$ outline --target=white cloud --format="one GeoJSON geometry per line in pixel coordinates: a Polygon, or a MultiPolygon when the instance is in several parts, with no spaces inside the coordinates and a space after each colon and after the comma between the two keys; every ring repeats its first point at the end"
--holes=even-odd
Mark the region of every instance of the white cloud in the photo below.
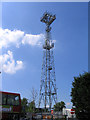
{"type": "Polygon", "coordinates": [[[43,34],[35,35],[29,34],[27,34],[23,37],[22,44],[28,44],[33,46],[38,45],[42,45],[43,39],[44,39],[44,35],[43,34]]]}
{"type": "MultiPolygon", "coordinates": [[[[42,46],[45,39],[44,38],[44,34],[39,34],[35,35],[31,34],[25,34],[25,32],[20,30],[14,30],[4,29],[0,28],[0,49],[3,48],[8,48],[13,46],[13,45],[17,47],[18,49],[22,43],[22,45],[24,45],[29,44],[27,45],[36,46],[42,46]]],[[[22,69],[23,67],[23,62],[21,61],[15,61],[13,57],[13,53],[10,51],[8,51],[7,54],[0,55],[0,63],[2,63],[2,70],[7,73],[12,74],[17,72],[15,71],[22,69]]],[[[54,39],[52,42],[56,42],[54,39]]],[[[1,68],[1,64],[0,66],[1,68]]]]}
{"type": "Polygon", "coordinates": [[[23,69],[24,65],[22,61],[16,61],[16,63],[13,57],[13,53],[10,51],[8,51],[7,54],[1,55],[0,56],[0,63],[2,63],[2,65],[1,64],[0,66],[2,66],[2,67],[2,71],[6,73],[12,74],[17,73],[15,72],[21,69],[23,69]]]}
{"type": "MultiPolygon", "coordinates": [[[[42,46],[45,39],[44,38],[44,34],[39,34],[35,35],[31,34],[25,34],[25,32],[20,30],[12,30],[12,31],[8,29],[4,29],[0,28],[0,48],[7,48],[13,45],[17,47],[18,49],[22,43],[24,45],[28,44],[32,46],[42,46]]],[[[52,40],[53,43],[57,42],[55,41],[57,40],[52,40]]]]}
{"type": "Polygon", "coordinates": [[[21,43],[22,44],[28,44],[32,46],[36,46],[36,45],[40,46],[42,43],[44,39],[44,35],[42,34],[35,35],[29,34],[25,34],[24,31],[18,30],[14,30],[12,31],[8,29],[4,29],[0,28],[0,48],[6,48],[11,46],[14,45],[17,47],[19,47],[21,43]]]}
{"type": "Polygon", "coordinates": [[[24,36],[24,32],[19,30],[14,30],[12,31],[8,29],[4,29],[0,28],[0,48],[4,48],[2,47],[6,48],[10,46],[11,45],[15,45],[16,47],[20,47],[19,46],[21,43],[21,41],[24,36]]]}
{"type": "MultiPolygon", "coordinates": [[[[25,34],[24,31],[18,30],[12,30],[12,31],[8,29],[4,29],[0,28],[0,49],[2,48],[6,48],[14,46],[13,45],[17,47],[20,47],[21,44],[25,45],[28,44],[32,46],[37,46],[35,45],[40,46],[41,46],[42,42],[43,44],[44,39],[44,35],[42,34],[35,35],[29,34],[25,34]]],[[[2,67],[2,70],[3,72],[11,74],[17,73],[15,72],[23,68],[23,62],[21,61],[15,61],[13,57],[13,53],[10,51],[8,51],[7,54],[0,55],[0,63],[0,67],[2,67]],[[1,66],[1,63],[3,65],[1,66]]]]}

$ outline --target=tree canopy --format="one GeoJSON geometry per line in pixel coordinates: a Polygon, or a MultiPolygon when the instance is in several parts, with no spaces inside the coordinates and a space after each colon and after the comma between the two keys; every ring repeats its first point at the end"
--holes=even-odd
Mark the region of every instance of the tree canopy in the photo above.
{"type": "Polygon", "coordinates": [[[61,110],[65,107],[65,103],[62,101],[57,103],[54,105],[54,111],[63,111],[61,110]]]}
{"type": "Polygon", "coordinates": [[[28,110],[28,99],[26,98],[24,98],[22,99],[21,100],[22,112],[27,112],[28,110]]]}
{"type": "Polygon", "coordinates": [[[35,107],[36,109],[35,105],[35,102],[34,101],[28,102],[28,99],[24,98],[21,100],[22,112],[26,113],[27,112],[35,112],[35,107]]]}
{"type": "Polygon", "coordinates": [[[34,101],[30,101],[32,102],[28,103],[28,112],[35,112],[35,102],[34,101]]]}
{"type": "Polygon", "coordinates": [[[37,91],[33,86],[31,90],[30,99],[29,100],[26,98],[21,99],[22,113],[31,112],[35,112],[37,103],[38,98],[37,100],[38,95],[37,91]]]}
{"type": "Polygon", "coordinates": [[[84,118],[85,118],[85,120],[87,120],[89,117],[90,119],[90,73],[85,73],[81,75],[78,76],[80,77],[74,77],[74,81],[72,83],[73,88],[72,86],[71,97],[73,98],[71,100],[73,104],[74,107],[75,105],[75,111],[77,118],[81,119],[84,118]]]}

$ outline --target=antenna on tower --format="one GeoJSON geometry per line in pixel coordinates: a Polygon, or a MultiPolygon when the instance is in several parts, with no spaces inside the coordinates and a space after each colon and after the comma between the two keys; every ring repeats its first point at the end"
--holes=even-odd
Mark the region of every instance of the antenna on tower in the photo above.
{"type": "Polygon", "coordinates": [[[54,43],[53,44],[52,40],[50,40],[50,34],[51,28],[50,26],[56,18],[56,16],[51,14],[47,12],[45,12],[40,20],[42,22],[46,24],[46,31],[45,42],[43,46],[43,61],[42,68],[41,81],[40,90],[39,103],[39,107],[40,109],[40,105],[44,105],[45,111],[47,108],[47,106],[49,106],[49,110],[51,110],[51,108],[54,101],[56,104],[57,100],[57,94],[56,81],[55,74],[54,59],[53,53],[54,43]]]}

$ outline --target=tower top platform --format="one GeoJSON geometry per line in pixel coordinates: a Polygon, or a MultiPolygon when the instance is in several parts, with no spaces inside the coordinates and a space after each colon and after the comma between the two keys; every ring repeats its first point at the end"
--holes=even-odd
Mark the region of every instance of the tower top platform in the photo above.
{"type": "Polygon", "coordinates": [[[50,13],[46,12],[42,15],[44,16],[39,20],[42,22],[43,22],[48,25],[52,24],[52,22],[56,19],[56,15],[51,15],[50,13]]]}

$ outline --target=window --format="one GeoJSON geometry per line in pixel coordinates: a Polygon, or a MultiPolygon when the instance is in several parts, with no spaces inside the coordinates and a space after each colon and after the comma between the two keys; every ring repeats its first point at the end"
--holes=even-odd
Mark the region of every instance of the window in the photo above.
{"type": "Polygon", "coordinates": [[[6,104],[7,96],[6,94],[2,94],[2,104],[5,105],[6,104]]]}
{"type": "Polygon", "coordinates": [[[7,104],[10,105],[19,105],[19,96],[15,95],[8,95],[7,104]]]}
{"type": "Polygon", "coordinates": [[[0,93],[0,106],[2,103],[2,93],[0,93]]]}
{"type": "Polygon", "coordinates": [[[19,96],[15,96],[15,101],[14,105],[19,105],[19,96]]]}

